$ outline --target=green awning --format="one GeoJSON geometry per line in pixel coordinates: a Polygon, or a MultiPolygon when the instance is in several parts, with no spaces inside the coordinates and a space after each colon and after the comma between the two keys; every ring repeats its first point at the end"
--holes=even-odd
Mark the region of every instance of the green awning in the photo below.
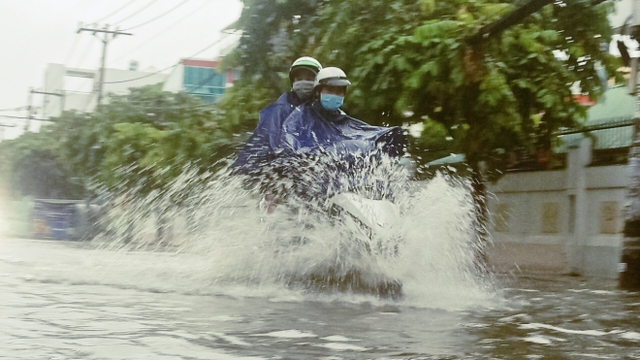
{"type": "Polygon", "coordinates": [[[466,156],[463,154],[455,154],[453,153],[448,156],[441,158],[437,159],[426,164],[426,166],[433,166],[448,165],[460,163],[466,161],[466,156]]]}
{"type": "MultiPolygon", "coordinates": [[[[617,123],[628,123],[632,124],[635,114],[636,98],[628,94],[626,87],[621,86],[612,88],[606,91],[603,97],[593,106],[587,110],[587,118],[582,127],[594,128],[603,127],[617,123]]],[[[593,149],[597,150],[612,149],[629,147],[632,143],[634,134],[634,125],[625,126],[603,129],[595,129],[588,132],[594,140],[593,149]]],[[[559,136],[560,144],[553,149],[557,153],[563,153],[567,152],[568,148],[576,146],[587,135],[583,133],[577,133],[559,136]]]]}

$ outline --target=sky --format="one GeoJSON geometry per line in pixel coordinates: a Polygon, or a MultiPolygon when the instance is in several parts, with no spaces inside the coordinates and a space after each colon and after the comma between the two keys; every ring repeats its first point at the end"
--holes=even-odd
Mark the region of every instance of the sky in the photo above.
{"type": "MultiPolygon", "coordinates": [[[[20,0],[0,0],[0,47],[5,53],[0,57],[0,124],[16,124],[14,128],[4,127],[4,139],[11,138],[17,135],[24,124],[24,120],[4,118],[1,115],[26,115],[26,110],[5,111],[27,105],[30,87],[37,89],[43,87],[45,71],[48,63],[57,63],[79,68],[96,69],[100,66],[102,42],[89,32],[76,33],[82,21],[85,27],[103,27],[108,23],[113,30],[117,25],[122,30],[131,28],[132,36],[118,36],[108,44],[106,64],[108,68],[127,69],[131,60],[139,61],[139,70],[161,70],[197,53],[220,38],[222,29],[237,20],[242,10],[242,3],[237,0],[20,0]]],[[[66,78],[69,82],[64,86],[73,90],[86,90],[87,82],[79,79],[66,78]]],[[[216,46],[196,56],[198,58],[214,58],[220,49],[216,46]]],[[[34,95],[33,101],[34,105],[42,102],[41,95],[34,95]]]]}
{"type": "MultiPolygon", "coordinates": [[[[100,66],[101,41],[88,32],[76,33],[82,21],[85,27],[110,25],[111,30],[118,26],[122,31],[131,28],[132,36],[118,36],[108,46],[106,63],[108,68],[127,69],[131,60],[139,61],[139,70],[161,70],[175,64],[182,58],[191,57],[220,38],[222,29],[235,21],[240,15],[243,6],[239,0],[0,0],[0,48],[5,52],[0,58],[0,124],[15,124],[15,127],[0,127],[4,140],[20,135],[25,120],[3,118],[2,115],[26,115],[26,110],[8,111],[6,110],[27,106],[30,86],[37,90],[43,86],[45,69],[48,63],[57,63],[79,68],[96,69],[100,66]]],[[[619,25],[631,12],[631,0],[622,0],[616,3],[617,14],[611,18],[613,26],[619,25]]],[[[66,77],[65,89],[89,91],[87,81],[66,77]]],[[[216,46],[196,56],[200,58],[214,58],[220,49],[216,46]]],[[[37,105],[42,102],[41,95],[34,95],[33,104],[37,105]]]]}

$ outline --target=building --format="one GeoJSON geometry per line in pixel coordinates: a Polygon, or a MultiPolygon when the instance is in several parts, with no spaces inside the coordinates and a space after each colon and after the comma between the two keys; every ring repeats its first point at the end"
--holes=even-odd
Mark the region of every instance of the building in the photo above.
{"type": "MultiPolygon", "coordinates": [[[[65,110],[73,110],[91,112],[97,104],[97,93],[92,90],[97,87],[99,79],[99,70],[92,70],[72,68],[68,68],[61,64],[49,64],[46,70],[44,83],[42,109],[38,116],[44,118],[57,117],[65,110]],[[88,91],[78,91],[70,88],[69,83],[72,78],[83,79],[90,84],[88,91]]],[[[169,75],[154,72],[136,71],[137,66],[132,66],[131,70],[105,69],[103,92],[105,96],[110,93],[119,94],[127,94],[130,88],[163,83],[169,75]]]]}
{"type": "Polygon", "coordinates": [[[588,117],[582,130],[560,136],[563,144],[554,150],[566,154],[565,167],[552,170],[516,171],[507,172],[497,183],[489,186],[490,194],[489,206],[493,222],[492,236],[493,244],[488,253],[491,264],[501,271],[551,272],[613,278],[617,278],[623,239],[625,197],[630,179],[626,160],[634,134],[634,98],[626,93],[626,88],[620,87],[608,90],[603,100],[588,110],[588,117]]]}
{"type": "Polygon", "coordinates": [[[182,59],[179,64],[168,77],[163,87],[163,91],[178,92],[183,91],[198,96],[206,103],[213,103],[217,102],[228,87],[232,86],[236,75],[234,71],[218,72],[218,61],[201,59],[182,59]]]}

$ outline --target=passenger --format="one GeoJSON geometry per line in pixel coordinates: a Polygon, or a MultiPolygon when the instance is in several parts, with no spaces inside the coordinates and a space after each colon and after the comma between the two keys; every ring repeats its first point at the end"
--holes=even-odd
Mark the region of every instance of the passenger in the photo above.
{"type": "Polygon", "coordinates": [[[289,77],[292,89],[284,93],[275,101],[260,111],[259,122],[253,133],[239,154],[233,165],[235,174],[254,175],[260,172],[262,167],[274,158],[277,145],[279,141],[283,122],[292,112],[296,107],[312,99],[316,75],[322,68],[321,64],[315,59],[311,57],[301,57],[294,61],[290,68],[289,77]]]}
{"type": "Polygon", "coordinates": [[[276,147],[281,148],[283,152],[300,153],[307,153],[314,150],[330,150],[344,153],[358,151],[372,151],[380,148],[382,152],[394,157],[402,155],[404,150],[404,137],[400,127],[385,127],[373,126],[348,115],[340,108],[343,104],[347,91],[347,87],[351,84],[346,75],[341,69],[334,67],[328,67],[319,71],[316,78],[316,84],[314,90],[315,100],[296,108],[283,123],[280,142],[276,147]]]}
{"type": "Polygon", "coordinates": [[[286,189],[277,191],[277,197],[282,198],[294,194],[298,197],[308,200],[326,198],[336,191],[355,191],[352,187],[358,187],[366,176],[363,172],[371,171],[371,166],[384,156],[399,157],[404,153],[404,136],[401,127],[387,127],[373,126],[348,115],[341,109],[350,83],[344,71],[335,67],[321,69],[316,77],[315,100],[297,107],[283,123],[280,140],[275,146],[277,157],[270,163],[271,173],[279,177],[281,183],[286,185],[286,189]]]}

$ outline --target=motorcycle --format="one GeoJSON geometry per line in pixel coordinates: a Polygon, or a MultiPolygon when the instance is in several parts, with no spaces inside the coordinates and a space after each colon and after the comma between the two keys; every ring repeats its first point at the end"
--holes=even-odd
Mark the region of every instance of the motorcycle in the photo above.
{"type": "Polygon", "coordinates": [[[381,154],[377,151],[372,151],[364,141],[337,145],[330,149],[288,158],[281,163],[273,162],[272,173],[280,173],[280,180],[269,185],[274,194],[270,200],[262,199],[265,215],[273,211],[273,197],[280,199],[278,207],[285,207],[292,224],[296,224],[302,234],[284,238],[285,247],[309,245],[312,240],[304,234],[321,222],[329,223],[335,229],[340,229],[340,237],[345,240],[334,249],[336,255],[303,271],[289,275],[287,285],[322,291],[349,291],[355,293],[371,294],[384,298],[398,299],[402,297],[402,282],[386,275],[375,266],[376,261],[388,261],[396,257],[402,242],[397,230],[401,217],[399,207],[394,201],[394,191],[389,187],[388,169],[398,165],[386,158],[385,171],[380,171],[381,154]]]}

